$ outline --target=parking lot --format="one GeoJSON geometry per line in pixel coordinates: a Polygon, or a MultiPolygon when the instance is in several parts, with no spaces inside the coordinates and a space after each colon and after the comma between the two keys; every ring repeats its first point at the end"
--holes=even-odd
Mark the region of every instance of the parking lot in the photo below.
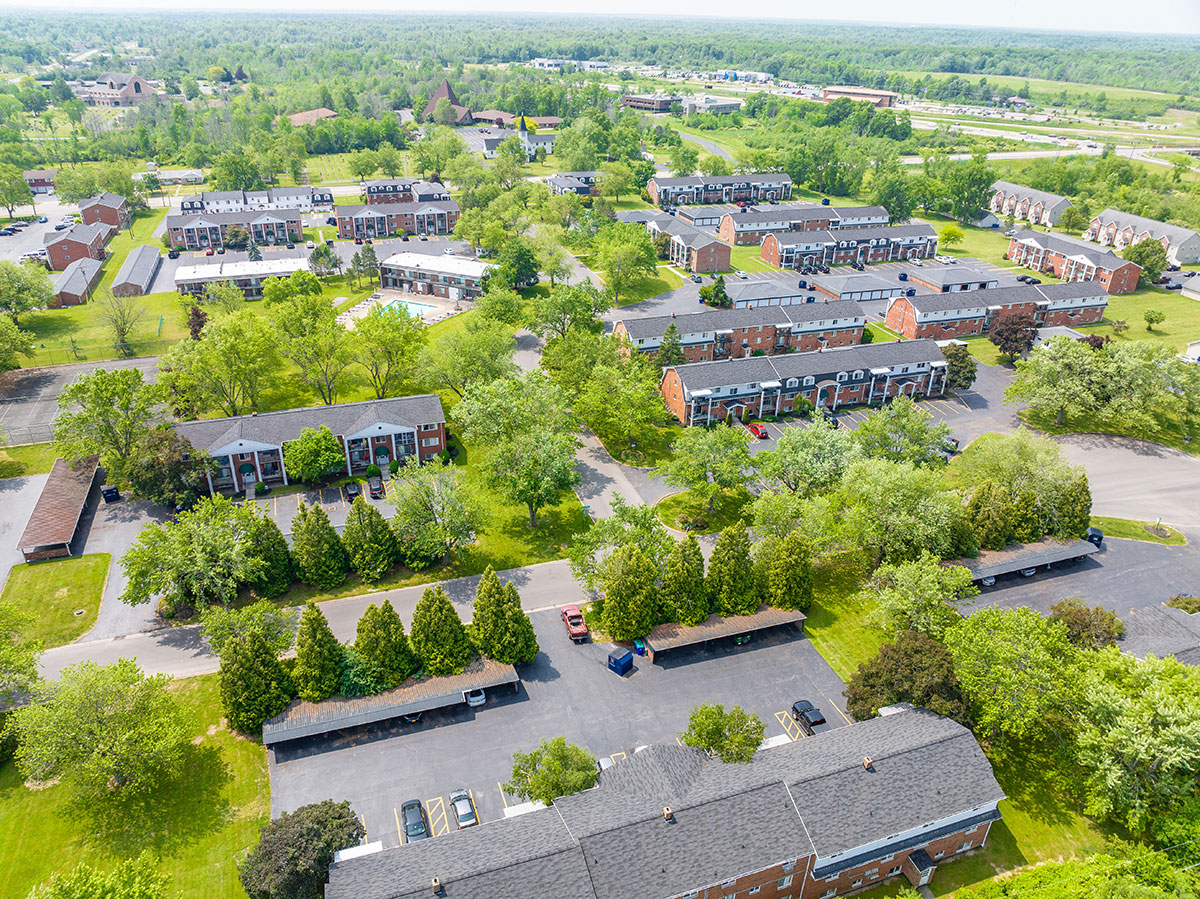
{"type": "MultiPolygon", "coordinates": [[[[459,706],[426,715],[415,725],[396,722],[277,747],[271,754],[272,816],[324,798],[349,799],[366,826],[368,840],[398,845],[400,804],[415,797],[424,803],[435,835],[456,826],[446,813],[451,790],[468,789],[483,822],[500,818],[518,799],[503,793],[502,784],[511,776],[512,753],[534,748],[541,737],[562,736],[618,763],[642,745],[673,740],[685,729],[690,709],[701,703],[739,704],[765,721],[767,737],[805,739],[788,714],[793,701],[807,698],[823,711],[829,727],[845,726],[843,683],[795,627],[755,635],[748,645],[736,647],[730,642],[664,654],[656,665],[639,656],[633,673],[623,678],[606,670],[608,644],[571,644],[555,607],[530,613],[542,651],[533,663],[521,669],[522,682],[516,695],[504,688],[481,709],[459,706]]],[[[574,585],[564,585],[563,602],[577,601],[574,585]]]]}

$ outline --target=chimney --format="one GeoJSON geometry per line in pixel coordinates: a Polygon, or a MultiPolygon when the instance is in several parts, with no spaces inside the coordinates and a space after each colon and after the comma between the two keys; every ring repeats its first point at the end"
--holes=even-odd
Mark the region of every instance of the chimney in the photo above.
{"type": "Polygon", "coordinates": [[[664,806],[662,812],[664,820],[669,823],[673,821],[673,814],[672,810],[670,806],[664,806]]]}
{"type": "Polygon", "coordinates": [[[435,895],[441,895],[442,891],[440,878],[434,875],[431,880],[432,892],[435,895]]]}
{"type": "Polygon", "coordinates": [[[862,763],[865,771],[873,771],[873,762],[870,756],[862,758],[862,763]]]}

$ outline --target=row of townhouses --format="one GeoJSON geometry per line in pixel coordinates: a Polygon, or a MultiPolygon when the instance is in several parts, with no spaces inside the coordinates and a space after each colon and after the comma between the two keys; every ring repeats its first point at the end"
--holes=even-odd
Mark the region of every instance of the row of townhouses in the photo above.
{"type": "Polygon", "coordinates": [[[616,214],[619,221],[643,224],[652,235],[665,234],[670,236],[669,259],[672,263],[692,272],[707,273],[726,271],[730,269],[732,248],[710,231],[703,230],[669,214],[652,210],[641,209],[620,211],[616,214]]]}
{"type": "Polygon", "coordinates": [[[1093,218],[1083,236],[1087,240],[1120,250],[1145,240],[1156,240],[1162,243],[1169,262],[1178,265],[1200,263],[1200,234],[1194,230],[1126,213],[1109,208],[1093,218]]]}
{"type": "Polygon", "coordinates": [[[836,207],[817,204],[788,204],[742,209],[735,207],[721,215],[718,225],[719,234],[725,241],[737,245],[759,245],[768,234],[788,232],[824,232],[862,228],[888,226],[890,219],[887,209],[878,206],[856,207],[836,207]]]}
{"type": "Polygon", "coordinates": [[[938,236],[931,226],[921,223],[902,225],[879,227],[858,227],[833,231],[789,231],[770,233],[763,238],[761,256],[764,261],[781,268],[799,268],[804,266],[861,264],[931,258],[937,253],[938,236]]]}
{"type": "Polygon", "coordinates": [[[769,173],[713,177],[692,176],[672,178],[655,176],[647,183],[647,192],[654,204],[660,206],[673,206],[689,204],[752,203],[789,200],[792,193],[792,179],[785,173],[769,173]]]}
{"type": "Polygon", "coordinates": [[[1107,306],[1108,294],[1097,282],[1087,281],[1042,285],[1001,287],[979,290],[899,296],[890,300],[885,319],[887,326],[910,340],[916,338],[951,339],[985,334],[997,316],[1013,313],[1030,313],[1038,327],[1072,327],[1101,322],[1107,306]]]}
{"type": "Polygon", "coordinates": [[[1007,258],[1018,265],[1037,271],[1050,273],[1063,281],[1096,281],[1110,294],[1122,294],[1136,291],[1141,273],[1141,267],[1118,256],[1110,250],[1098,248],[1095,244],[1074,237],[1023,230],[1011,237],[1007,258]]]}
{"type": "Polygon", "coordinates": [[[366,182],[362,189],[366,204],[389,204],[423,202],[449,201],[451,197],[448,189],[440,183],[416,179],[379,179],[366,182]]]}
{"type": "Polygon", "coordinates": [[[245,231],[253,243],[261,245],[285,244],[302,240],[302,224],[301,211],[296,208],[264,211],[210,212],[174,214],[166,216],[165,227],[171,246],[177,249],[200,250],[225,246],[230,228],[236,228],[245,231]]]}
{"type": "Polygon", "coordinates": [[[728,417],[775,415],[794,412],[798,398],[832,411],[847,405],[877,405],[896,395],[937,396],[945,391],[947,365],[939,345],[934,340],[920,339],[894,342],[852,345],[828,350],[702,362],[671,367],[664,372],[660,389],[669,411],[685,426],[723,421],[728,417]]]}
{"type": "Polygon", "coordinates": [[[683,899],[830,899],[900,878],[917,887],[928,884],[939,866],[985,844],[1004,795],[973,735],[959,724],[920,709],[909,709],[758,752],[750,764],[728,765],[696,749],[673,745],[652,745],[602,771],[596,788],[553,800],[551,806],[383,851],[377,843],[347,851],[331,866],[325,899],[423,899],[432,895],[469,899],[548,895],[560,899],[628,899],[630,895],[683,899]]]}
{"type": "Polygon", "coordinates": [[[291,187],[276,187],[258,190],[207,191],[196,195],[184,197],[181,202],[181,209],[184,214],[240,212],[272,210],[294,210],[302,213],[331,210],[334,204],[333,192],[328,188],[304,185],[291,187]]]}
{"type": "Polygon", "coordinates": [[[343,239],[388,237],[409,234],[447,234],[452,232],[459,218],[460,210],[458,203],[450,199],[387,203],[377,202],[366,205],[336,207],[338,237],[343,239]]]}
{"type": "Polygon", "coordinates": [[[623,319],[614,322],[613,334],[625,341],[630,350],[650,355],[657,352],[670,325],[676,326],[686,362],[693,363],[795,351],[805,352],[861,343],[866,321],[865,313],[855,301],[828,301],[786,306],[766,306],[751,308],[717,309],[689,314],[623,319]]]}
{"type": "Polygon", "coordinates": [[[172,426],[177,435],[188,440],[195,449],[207,452],[217,462],[217,473],[208,477],[209,492],[231,491],[238,494],[262,482],[272,486],[289,484],[283,461],[284,445],[300,437],[303,429],[329,426],[345,454],[345,475],[361,475],[372,463],[386,469],[392,459],[403,461],[412,458],[425,462],[434,460],[446,446],[445,419],[440,400],[434,393],[396,398],[297,409],[176,423],[172,426]]]}
{"type": "Polygon", "coordinates": [[[1047,226],[1054,226],[1064,211],[1072,206],[1071,202],[1065,197],[1048,192],[1034,189],[998,179],[991,187],[992,195],[989,205],[991,212],[1002,218],[1012,215],[1015,220],[1047,226]]]}
{"type": "Polygon", "coordinates": [[[204,296],[210,285],[216,283],[232,285],[241,289],[246,299],[253,300],[262,299],[264,283],[271,278],[286,278],[299,271],[310,271],[308,258],[281,258],[275,259],[228,261],[179,266],[174,274],[175,290],[182,295],[204,296]]]}

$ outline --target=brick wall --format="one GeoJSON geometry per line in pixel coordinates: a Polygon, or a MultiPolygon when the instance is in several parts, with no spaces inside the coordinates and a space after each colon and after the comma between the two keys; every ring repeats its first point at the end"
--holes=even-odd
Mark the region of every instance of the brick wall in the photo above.
{"type": "Polygon", "coordinates": [[[774,235],[769,235],[763,239],[762,248],[760,255],[763,260],[776,267],[780,267],[780,254],[778,242],[774,235]]]}

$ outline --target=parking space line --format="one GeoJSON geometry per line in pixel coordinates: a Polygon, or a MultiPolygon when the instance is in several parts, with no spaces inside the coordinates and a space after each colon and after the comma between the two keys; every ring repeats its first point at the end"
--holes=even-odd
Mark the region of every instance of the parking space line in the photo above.
{"type": "Polygon", "coordinates": [[[503,786],[500,782],[497,782],[497,786],[501,795],[503,804],[505,808],[508,808],[507,799],[504,791],[503,786]]]}
{"type": "Polygon", "coordinates": [[[398,813],[397,809],[394,807],[393,809],[397,830],[398,839],[401,845],[404,843],[404,840],[399,820],[398,813]]]}
{"type": "Polygon", "coordinates": [[[360,819],[362,823],[364,831],[364,840],[367,830],[365,822],[365,815],[360,815],[360,819]]]}
{"type": "Polygon", "coordinates": [[[426,808],[429,816],[431,832],[433,836],[443,835],[449,831],[448,822],[444,799],[440,796],[426,800],[426,808]]]}
{"type": "Polygon", "coordinates": [[[775,718],[781,725],[790,739],[794,741],[806,736],[798,725],[787,711],[775,712],[775,718]]]}
{"type": "Polygon", "coordinates": [[[853,723],[832,698],[826,697],[838,712],[840,716],[844,719],[847,724],[851,724],[853,723]]]}
{"type": "Polygon", "coordinates": [[[610,756],[614,763],[624,759],[628,756],[625,752],[622,751],[614,753],[610,756]]]}

